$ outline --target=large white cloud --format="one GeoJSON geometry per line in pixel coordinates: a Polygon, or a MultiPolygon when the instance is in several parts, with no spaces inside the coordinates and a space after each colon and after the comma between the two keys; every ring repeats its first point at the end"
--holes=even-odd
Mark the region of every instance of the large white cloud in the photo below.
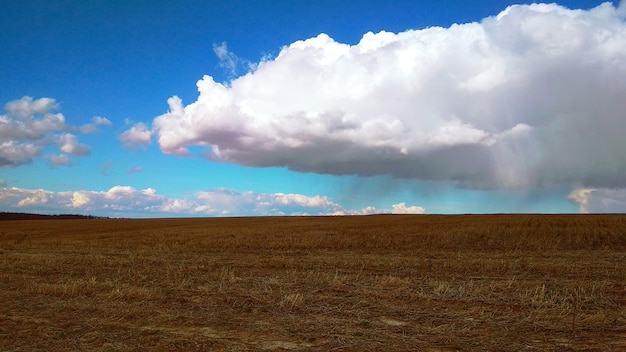
{"type": "Polygon", "coordinates": [[[250,73],[221,85],[208,75],[197,83],[199,94],[197,101],[185,106],[177,96],[168,100],[170,111],[154,119],[152,129],[163,152],[182,155],[189,153],[187,146],[197,145],[211,148],[210,159],[256,167],[281,166],[299,171],[334,174],[385,175],[401,178],[454,181],[461,187],[492,189],[515,189],[562,184],[579,184],[602,187],[626,187],[626,113],[626,28],[623,6],[618,10],[608,2],[590,10],[572,10],[553,4],[516,5],[480,22],[395,33],[366,33],[357,45],[341,44],[324,34],[285,46],[276,58],[258,63],[250,73]]]}
{"type": "Polygon", "coordinates": [[[107,118],[97,116],[93,118],[91,123],[76,127],[66,123],[64,115],[60,113],[53,113],[59,107],[55,100],[50,98],[34,99],[28,96],[9,102],[5,105],[6,115],[0,115],[0,167],[14,167],[32,162],[33,158],[42,157],[48,159],[51,165],[69,165],[68,155],[88,155],[90,151],[87,145],[79,143],[76,133],[91,133],[96,132],[99,125],[112,125],[107,118]],[[60,155],[43,155],[46,146],[57,146],[60,152],[65,153],[60,155]]]}
{"type": "Polygon", "coordinates": [[[18,188],[0,188],[0,209],[13,210],[23,212],[77,213],[106,216],[156,217],[179,216],[256,216],[279,215],[343,215],[385,213],[424,213],[424,208],[415,206],[408,206],[404,203],[393,205],[392,210],[380,209],[369,207],[362,209],[347,209],[323,196],[307,196],[299,194],[244,192],[222,189],[190,193],[187,198],[174,198],[159,194],[152,188],[139,190],[129,186],[115,186],[106,191],[75,191],[57,192],[39,189],[35,190],[18,188]]]}

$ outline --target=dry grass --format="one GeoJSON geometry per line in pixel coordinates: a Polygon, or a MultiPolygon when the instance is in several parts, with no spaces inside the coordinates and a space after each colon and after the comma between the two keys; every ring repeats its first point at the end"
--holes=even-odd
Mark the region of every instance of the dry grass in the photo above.
{"type": "Polygon", "coordinates": [[[626,350],[626,215],[583,216],[509,215],[487,216],[388,216],[137,220],[49,220],[0,222],[0,351],[131,350],[208,350],[397,351],[416,350],[439,351],[469,350],[500,351],[626,350]]]}

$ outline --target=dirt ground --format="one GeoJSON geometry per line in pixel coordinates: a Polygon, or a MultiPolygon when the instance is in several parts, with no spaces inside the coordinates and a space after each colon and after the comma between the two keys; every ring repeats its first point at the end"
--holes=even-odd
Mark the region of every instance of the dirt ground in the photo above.
{"type": "Polygon", "coordinates": [[[125,220],[109,219],[64,219],[0,221],[0,351],[147,351],[256,351],[260,350],[311,351],[626,351],[626,215],[511,215],[419,216],[379,215],[375,216],[125,220]]]}

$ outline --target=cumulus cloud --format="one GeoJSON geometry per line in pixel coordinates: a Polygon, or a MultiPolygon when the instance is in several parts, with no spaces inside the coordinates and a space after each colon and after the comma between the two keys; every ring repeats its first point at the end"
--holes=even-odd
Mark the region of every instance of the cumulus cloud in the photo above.
{"type": "MultiPolygon", "coordinates": [[[[78,138],[73,132],[82,132],[96,128],[77,127],[67,124],[64,115],[60,113],[53,113],[54,110],[58,109],[58,105],[54,99],[48,98],[33,99],[32,97],[25,97],[10,102],[5,105],[6,115],[0,115],[0,167],[14,167],[25,164],[31,163],[34,158],[42,157],[45,147],[57,145],[60,152],[72,155],[89,155],[89,147],[79,143],[78,138]]],[[[67,156],[45,156],[51,165],[65,165],[67,156]]],[[[94,126],[110,123],[106,118],[98,117],[93,120],[94,126]]]]}
{"type": "Polygon", "coordinates": [[[332,213],[331,215],[339,216],[352,215],[369,215],[381,213],[387,213],[389,212],[381,211],[377,210],[375,207],[371,206],[367,206],[367,207],[360,209],[355,209],[343,210],[345,209],[338,210],[332,213]]]}
{"type": "Polygon", "coordinates": [[[12,101],[6,104],[5,108],[11,115],[17,119],[25,121],[31,121],[34,115],[47,114],[51,111],[58,109],[58,105],[54,99],[45,97],[35,100],[31,97],[26,96],[18,100],[12,101]]]}
{"type": "MultiPolygon", "coordinates": [[[[623,2],[618,9],[608,2],[590,10],[572,10],[553,4],[514,5],[480,22],[393,33],[366,33],[357,45],[338,43],[326,34],[295,42],[283,48],[275,58],[260,62],[252,71],[223,85],[207,75],[197,83],[199,94],[198,100],[185,106],[177,96],[168,99],[169,111],[153,120],[152,127],[162,152],[186,156],[189,146],[206,146],[213,160],[257,167],[286,167],[292,170],[330,174],[389,175],[398,178],[452,181],[460,187],[490,189],[522,189],[563,184],[580,184],[597,187],[626,187],[626,144],[623,137],[626,126],[626,29],[623,2]]],[[[225,44],[214,49],[227,63],[230,59],[225,44]]]]}
{"type": "Polygon", "coordinates": [[[16,207],[25,207],[39,205],[47,203],[49,199],[49,194],[52,192],[48,192],[39,189],[39,190],[30,191],[28,195],[24,198],[19,200],[16,207]]]}
{"type": "Polygon", "coordinates": [[[0,140],[0,167],[13,167],[32,162],[32,159],[41,155],[44,149],[40,146],[28,143],[21,143],[11,140],[0,140]]]}
{"type": "Polygon", "coordinates": [[[145,123],[140,122],[135,124],[129,129],[121,134],[118,138],[126,147],[137,147],[143,145],[150,144],[151,142],[152,131],[150,129],[145,123]]]}
{"type": "Polygon", "coordinates": [[[48,161],[49,166],[54,166],[69,165],[70,161],[68,156],[64,154],[59,154],[61,155],[46,155],[45,157],[48,161]]]}
{"type": "Polygon", "coordinates": [[[104,117],[98,116],[94,116],[91,123],[83,125],[78,128],[82,133],[94,133],[98,131],[98,126],[111,126],[112,124],[110,120],[104,117]]]}
{"type": "Polygon", "coordinates": [[[218,189],[193,193],[184,198],[173,198],[160,194],[154,189],[150,188],[139,190],[133,187],[117,185],[106,191],[79,191],[57,192],[16,188],[0,188],[0,208],[5,209],[18,208],[22,211],[65,212],[77,212],[95,215],[144,217],[185,216],[256,216],[279,215],[349,215],[381,213],[396,213],[399,208],[404,213],[423,213],[423,207],[407,206],[403,203],[393,206],[392,210],[381,210],[371,207],[360,209],[347,209],[323,196],[307,196],[299,194],[244,192],[225,189],[218,189]]]}
{"type": "Polygon", "coordinates": [[[397,204],[392,205],[392,213],[395,214],[424,214],[426,210],[422,207],[418,206],[407,206],[406,203],[402,202],[397,204]]]}
{"type": "Polygon", "coordinates": [[[626,188],[613,189],[605,188],[593,189],[595,188],[578,188],[569,193],[569,200],[579,205],[579,211],[582,213],[626,213],[626,188]]]}
{"type": "Polygon", "coordinates": [[[89,192],[75,192],[72,194],[71,203],[70,203],[72,208],[80,208],[85,207],[90,204],[91,204],[91,200],[89,196],[89,192]]]}
{"type": "Polygon", "coordinates": [[[85,145],[78,142],[77,136],[69,133],[58,135],[55,138],[56,142],[59,147],[60,151],[72,155],[89,155],[89,147],[85,145]]]}
{"type": "Polygon", "coordinates": [[[211,191],[200,192],[195,195],[200,202],[198,210],[207,211],[211,213],[223,215],[249,214],[278,215],[316,215],[333,213],[340,210],[341,206],[331,201],[326,196],[315,196],[311,197],[298,194],[288,194],[278,193],[270,194],[251,192],[242,192],[231,190],[220,189],[211,191]]]}

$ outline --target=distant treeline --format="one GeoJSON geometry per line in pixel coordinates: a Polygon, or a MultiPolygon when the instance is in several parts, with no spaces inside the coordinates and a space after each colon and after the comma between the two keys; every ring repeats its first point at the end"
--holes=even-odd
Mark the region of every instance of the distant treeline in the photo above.
{"type": "Polygon", "coordinates": [[[0,221],[5,220],[36,220],[67,219],[106,219],[109,217],[103,217],[87,215],[71,214],[46,215],[42,214],[20,213],[4,212],[0,212],[0,221]]]}

